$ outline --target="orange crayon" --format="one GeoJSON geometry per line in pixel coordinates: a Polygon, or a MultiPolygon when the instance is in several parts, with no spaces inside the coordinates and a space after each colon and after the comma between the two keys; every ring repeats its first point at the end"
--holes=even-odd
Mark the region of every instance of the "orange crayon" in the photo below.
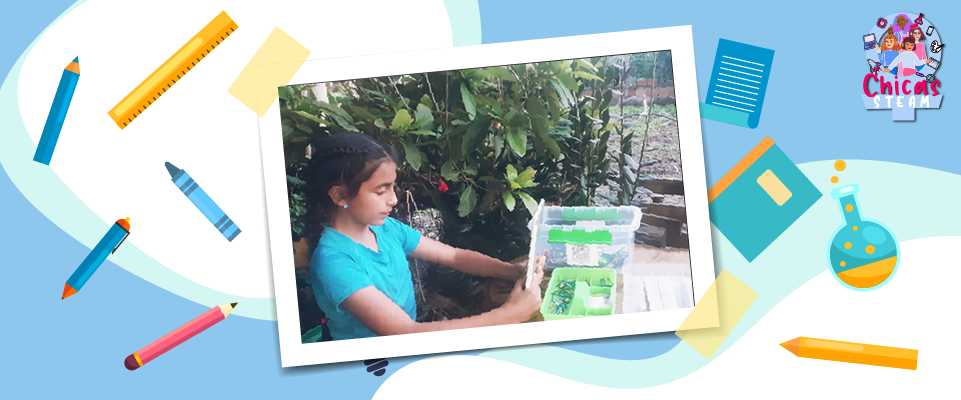
{"type": "Polygon", "coordinates": [[[781,343],[782,347],[799,357],[860,364],[915,370],[917,369],[918,350],[839,341],[802,337],[781,343]]]}

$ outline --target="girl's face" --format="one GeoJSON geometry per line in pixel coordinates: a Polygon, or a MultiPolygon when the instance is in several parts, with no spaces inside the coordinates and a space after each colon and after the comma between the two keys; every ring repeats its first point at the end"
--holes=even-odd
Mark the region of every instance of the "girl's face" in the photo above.
{"type": "Polygon", "coordinates": [[[903,29],[907,21],[902,17],[898,17],[897,20],[897,24],[903,29]]]}
{"type": "Polygon", "coordinates": [[[915,47],[915,43],[909,42],[905,42],[902,47],[903,47],[905,51],[914,51],[915,47]]]}
{"type": "Polygon", "coordinates": [[[912,32],[912,36],[917,40],[915,41],[920,41],[921,39],[921,32],[917,30],[916,30],[912,32]]]}
{"type": "Polygon", "coordinates": [[[891,39],[886,39],[884,42],[885,47],[889,49],[894,47],[895,41],[891,39]]]}
{"type": "Polygon", "coordinates": [[[353,219],[359,223],[370,225],[382,225],[389,214],[398,201],[395,191],[396,165],[393,161],[387,161],[380,164],[369,179],[361,184],[356,196],[345,201],[349,208],[338,210],[349,215],[353,219]]]}

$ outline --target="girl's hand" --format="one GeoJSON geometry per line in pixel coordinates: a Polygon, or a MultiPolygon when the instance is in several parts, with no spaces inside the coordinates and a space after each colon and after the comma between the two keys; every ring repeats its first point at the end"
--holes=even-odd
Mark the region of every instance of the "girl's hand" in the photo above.
{"type": "Polygon", "coordinates": [[[537,258],[535,273],[530,287],[523,289],[526,277],[517,280],[508,300],[505,304],[504,307],[510,310],[512,314],[516,315],[517,322],[526,322],[539,313],[541,303],[542,299],[540,286],[543,276],[543,268],[547,257],[542,256],[537,258]]]}
{"type": "Polygon", "coordinates": [[[524,255],[513,260],[506,264],[507,272],[503,278],[511,281],[515,281],[519,279],[526,278],[527,268],[529,257],[528,255],[524,255]]]}

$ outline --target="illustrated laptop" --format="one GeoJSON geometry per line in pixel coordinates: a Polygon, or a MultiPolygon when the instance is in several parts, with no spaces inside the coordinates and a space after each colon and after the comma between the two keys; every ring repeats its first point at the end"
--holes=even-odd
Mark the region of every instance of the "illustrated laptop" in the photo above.
{"type": "Polygon", "coordinates": [[[864,41],[864,50],[869,50],[877,45],[877,40],[876,42],[875,34],[871,33],[873,34],[863,35],[864,41]]]}

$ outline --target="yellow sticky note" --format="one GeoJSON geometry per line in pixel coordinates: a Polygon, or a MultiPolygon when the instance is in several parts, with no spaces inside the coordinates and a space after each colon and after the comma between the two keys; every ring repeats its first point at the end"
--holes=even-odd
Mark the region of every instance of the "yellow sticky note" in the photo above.
{"type": "Polygon", "coordinates": [[[709,359],[713,356],[757,297],[758,294],[726,270],[722,271],[705,294],[675,333],[681,339],[704,356],[709,359]],[[712,319],[720,324],[714,324],[715,328],[691,329],[698,326],[711,326],[712,319]]]}
{"type": "Polygon", "coordinates": [[[229,93],[260,116],[264,116],[277,97],[277,88],[287,85],[306,60],[311,52],[294,39],[276,26],[269,36],[254,55],[228,90],[229,93]],[[261,76],[257,76],[258,65],[284,63],[272,68],[263,68],[259,69],[261,76]]]}
{"type": "Polygon", "coordinates": [[[757,180],[758,183],[773,200],[781,207],[792,195],[791,191],[787,188],[773,172],[769,169],[764,172],[757,180]]]}

